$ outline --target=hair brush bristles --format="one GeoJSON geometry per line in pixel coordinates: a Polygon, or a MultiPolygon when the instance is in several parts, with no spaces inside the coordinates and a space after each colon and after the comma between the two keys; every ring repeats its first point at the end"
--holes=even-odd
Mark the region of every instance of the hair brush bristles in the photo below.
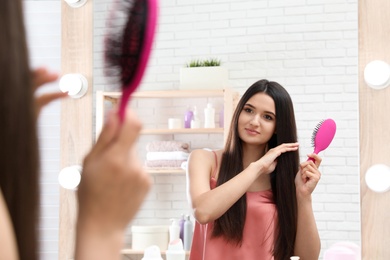
{"type": "Polygon", "coordinates": [[[322,151],[326,149],[329,146],[333,139],[336,131],[336,124],[334,120],[330,119],[326,119],[319,122],[315,128],[314,128],[311,141],[312,141],[312,146],[314,147],[314,151],[313,153],[317,154],[322,151]]]}
{"type": "Polygon", "coordinates": [[[122,121],[128,100],[130,96],[139,85],[145,70],[150,53],[154,37],[157,18],[157,0],[124,0],[120,2],[117,2],[109,20],[109,26],[110,30],[105,40],[105,51],[104,55],[106,67],[106,76],[113,78],[120,84],[123,92],[119,107],[119,114],[122,121]]]}
{"type": "Polygon", "coordinates": [[[315,147],[315,140],[317,133],[320,128],[322,124],[325,120],[321,120],[315,127],[313,130],[311,138],[311,143],[312,147],[315,147]]]}

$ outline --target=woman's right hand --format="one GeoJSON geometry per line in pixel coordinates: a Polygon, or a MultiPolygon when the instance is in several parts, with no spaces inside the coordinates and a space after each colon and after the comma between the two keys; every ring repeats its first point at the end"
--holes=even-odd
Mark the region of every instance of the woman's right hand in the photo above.
{"type": "Polygon", "coordinates": [[[299,143],[295,142],[297,143],[285,143],[275,147],[271,149],[263,156],[257,161],[253,163],[257,166],[259,170],[259,174],[268,174],[272,173],[275,169],[277,164],[277,158],[283,153],[294,151],[296,151],[299,147],[299,143]]]}
{"type": "Polygon", "coordinates": [[[144,170],[136,154],[135,145],[141,129],[141,124],[132,111],[128,110],[125,118],[121,124],[116,112],[110,114],[97,142],[85,159],[81,181],[78,189],[79,211],[77,230],[77,238],[76,251],[77,259],[114,259],[119,256],[120,249],[123,245],[123,237],[127,226],[139,209],[151,186],[151,178],[144,170]]]}

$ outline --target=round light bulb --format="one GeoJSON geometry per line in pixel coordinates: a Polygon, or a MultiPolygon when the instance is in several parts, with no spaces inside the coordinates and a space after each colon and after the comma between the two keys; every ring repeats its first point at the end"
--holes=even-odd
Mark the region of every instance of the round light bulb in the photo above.
{"type": "Polygon", "coordinates": [[[381,164],[377,164],[372,166],[366,171],[365,177],[365,181],[367,185],[372,191],[379,192],[385,192],[390,190],[390,169],[387,165],[381,164]]]}
{"type": "Polygon", "coordinates": [[[63,188],[73,190],[77,189],[78,186],[81,180],[81,176],[82,168],[81,166],[75,165],[76,166],[71,166],[63,168],[60,172],[58,178],[59,183],[63,188]]]}
{"type": "Polygon", "coordinates": [[[88,0],[65,0],[66,3],[70,6],[74,8],[78,8],[84,5],[87,1],[88,0]]]}
{"type": "Polygon", "coordinates": [[[62,76],[59,82],[59,87],[62,92],[68,92],[69,97],[78,98],[84,96],[88,89],[88,84],[87,80],[83,75],[79,74],[67,74],[63,76],[62,76]]]}
{"type": "Polygon", "coordinates": [[[382,89],[386,87],[390,84],[390,66],[386,62],[379,60],[375,60],[367,64],[364,70],[364,79],[368,86],[374,89],[382,89]]]}

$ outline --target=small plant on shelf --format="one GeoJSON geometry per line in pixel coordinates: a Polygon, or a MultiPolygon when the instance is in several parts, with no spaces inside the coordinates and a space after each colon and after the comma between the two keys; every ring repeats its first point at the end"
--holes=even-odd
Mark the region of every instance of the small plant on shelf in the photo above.
{"type": "Polygon", "coordinates": [[[221,65],[221,61],[219,59],[213,58],[209,58],[211,59],[200,60],[198,59],[190,61],[187,65],[186,63],[186,67],[212,67],[219,66],[221,65]]]}

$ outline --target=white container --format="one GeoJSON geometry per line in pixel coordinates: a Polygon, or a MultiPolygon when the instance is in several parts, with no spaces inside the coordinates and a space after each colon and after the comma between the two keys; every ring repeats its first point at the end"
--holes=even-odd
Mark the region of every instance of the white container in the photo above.
{"type": "Polygon", "coordinates": [[[193,113],[193,118],[192,118],[190,127],[193,129],[199,128],[201,127],[200,122],[200,120],[198,116],[197,108],[195,105],[193,113]]]}
{"type": "Polygon", "coordinates": [[[140,260],[163,260],[162,256],[161,258],[161,253],[159,247],[155,245],[148,247],[145,249],[143,258],[140,260]]]}
{"type": "Polygon", "coordinates": [[[228,71],[225,67],[217,66],[211,67],[192,67],[180,68],[180,82],[179,89],[218,89],[225,88],[228,84],[228,71]]]}
{"type": "Polygon", "coordinates": [[[169,118],[168,121],[168,128],[171,129],[178,129],[183,128],[182,120],[179,118],[169,118]]]}
{"type": "Polygon", "coordinates": [[[215,128],[215,109],[213,107],[211,103],[208,103],[206,108],[204,109],[205,119],[204,128],[215,128]]]}
{"type": "Polygon", "coordinates": [[[157,245],[161,251],[166,251],[168,244],[168,232],[169,226],[131,226],[132,238],[132,249],[137,250],[143,250],[148,247],[153,245],[157,245]]]}
{"type": "Polygon", "coordinates": [[[184,226],[184,240],[183,242],[184,246],[184,250],[186,251],[190,251],[192,243],[193,233],[193,225],[190,219],[190,216],[188,215],[187,214],[185,219],[184,226]]]}
{"type": "Polygon", "coordinates": [[[171,219],[171,226],[169,228],[169,243],[170,243],[175,240],[180,239],[180,230],[179,221],[176,219],[171,219]]]}
{"type": "Polygon", "coordinates": [[[181,240],[182,239],[178,239],[171,241],[169,244],[168,249],[166,252],[166,259],[169,260],[185,260],[185,252],[183,249],[183,244],[181,240]]]}

